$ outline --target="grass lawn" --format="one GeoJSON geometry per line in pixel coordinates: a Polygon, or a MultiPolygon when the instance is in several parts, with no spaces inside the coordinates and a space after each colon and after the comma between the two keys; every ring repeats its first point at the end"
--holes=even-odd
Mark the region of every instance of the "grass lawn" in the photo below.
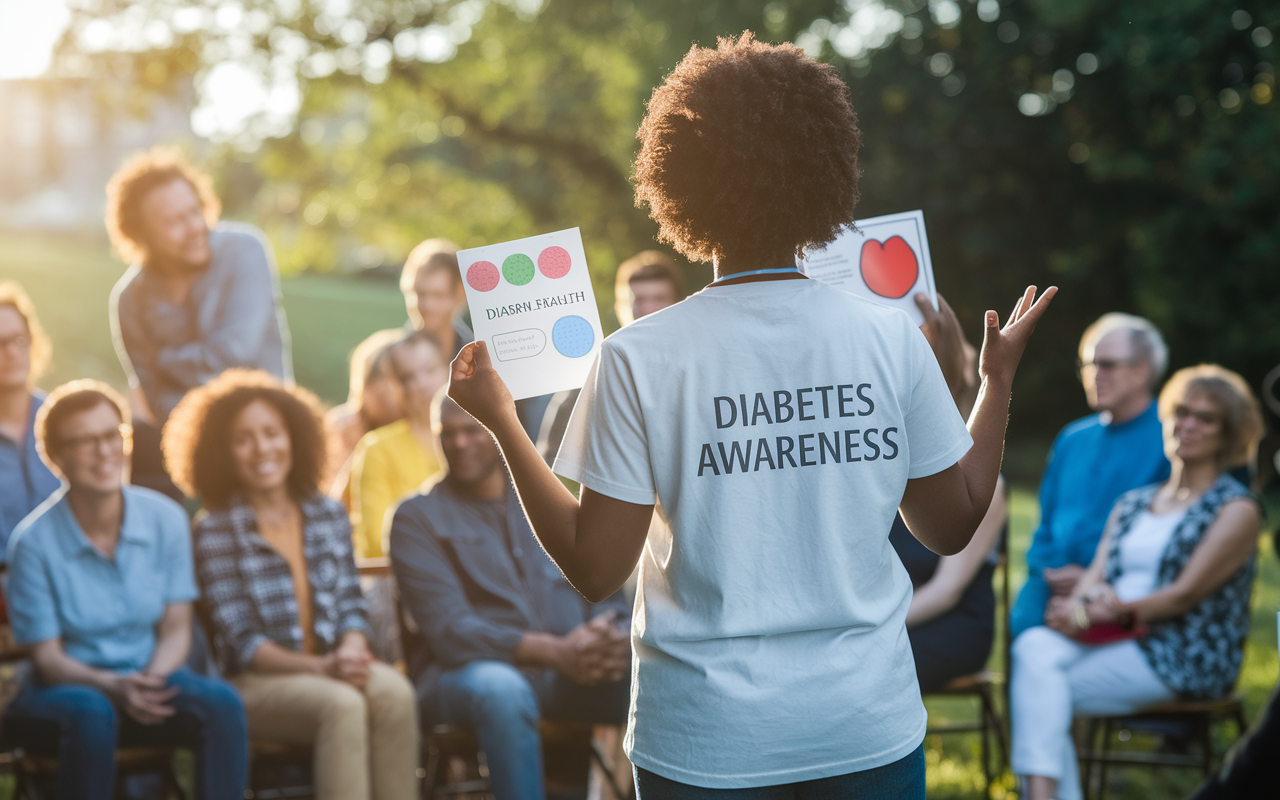
{"type": "MultiPolygon", "coordinates": [[[[54,237],[31,234],[0,233],[0,279],[16,279],[28,289],[54,345],[54,368],[40,383],[47,388],[80,376],[98,378],[123,389],[125,382],[111,343],[107,313],[107,296],[125,267],[111,256],[104,240],[90,237],[54,237]]],[[[284,302],[293,338],[293,356],[296,378],[330,404],[343,401],[346,391],[346,361],[349,351],[365,336],[380,328],[402,326],[407,318],[396,287],[389,283],[330,276],[299,276],[282,281],[284,302]]],[[[1280,609],[1280,566],[1268,535],[1260,548],[1260,571],[1253,598],[1253,625],[1239,686],[1252,718],[1276,683],[1278,669],[1276,611],[1280,609]]],[[[1014,595],[1025,578],[1024,556],[1038,516],[1032,471],[1042,462],[1047,443],[1010,444],[1010,468],[1016,477],[1011,500],[1011,587],[1014,595]]],[[[981,798],[976,736],[930,737],[927,741],[929,798],[981,798]]],[[[1198,783],[1196,775],[1183,771],[1154,773],[1145,769],[1116,770],[1111,797],[1144,800],[1183,797],[1198,783]]],[[[928,704],[932,721],[958,720],[972,713],[970,701],[929,699],[928,704]]],[[[990,669],[1004,673],[1002,647],[996,646],[990,669]]],[[[1271,528],[1280,513],[1280,503],[1270,503],[1271,528]]],[[[9,786],[0,778],[0,800],[9,800],[9,786]]],[[[1005,796],[1013,784],[1009,781],[995,790],[996,797],[1005,796]]]]}
{"type": "MultiPolygon", "coordinates": [[[[54,237],[32,234],[0,233],[0,279],[16,279],[30,294],[54,348],[53,368],[40,382],[45,389],[75,378],[97,378],[124,390],[126,381],[112,346],[107,311],[109,293],[126,267],[111,255],[106,241],[93,237],[54,237]]],[[[328,404],[343,402],[347,388],[347,356],[366,335],[381,328],[402,326],[407,319],[401,296],[392,283],[331,276],[303,275],[282,280],[284,304],[292,335],[295,376],[300,384],[313,390],[328,404]]]]}

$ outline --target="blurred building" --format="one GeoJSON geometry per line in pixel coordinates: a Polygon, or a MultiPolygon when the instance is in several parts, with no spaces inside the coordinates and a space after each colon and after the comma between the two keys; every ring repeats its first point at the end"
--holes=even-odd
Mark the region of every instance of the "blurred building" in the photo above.
{"type": "Polygon", "coordinates": [[[195,100],[190,80],[170,82],[163,92],[139,92],[133,79],[108,72],[102,76],[0,80],[0,227],[62,230],[87,229],[102,225],[106,182],[127,155],[156,144],[193,139],[189,117],[195,100]]]}

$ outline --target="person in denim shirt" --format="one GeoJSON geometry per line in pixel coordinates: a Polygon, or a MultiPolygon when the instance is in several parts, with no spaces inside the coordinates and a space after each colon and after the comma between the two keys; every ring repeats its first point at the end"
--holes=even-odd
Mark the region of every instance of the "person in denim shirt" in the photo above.
{"type": "Polygon", "coordinates": [[[49,343],[40,326],[33,306],[20,285],[8,281],[0,283],[0,561],[4,558],[5,546],[9,536],[18,523],[59,487],[60,482],[38,455],[34,430],[35,420],[45,395],[32,387],[49,361],[49,343]]]}
{"type": "Polygon", "coordinates": [[[121,399],[108,387],[92,380],[69,383],[50,395],[37,422],[42,452],[68,483],[22,522],[9,541],[8,599],[15,642],[30,647],[36,675],[5,712],[4,730],[10,744],[35,755],[58,757],[55,796],[69,800],[109,800],[113,786],[117,746],[183,746],[195,752],[195,797],[210,800],[241,798],[246,782],[248,742],[244,708],[237,693],[222,681],[197,676],[184,668],[192,638],[192,603],[198,596],[193,576],[189,524],[184,509],[156,492],[122,483],[129,431],[121,399]]]}
{"type": "Polygon", "coordinates": [[[495,442],[481,425],[442,393],[433,405],[432,418],[447,473],[423,486],[423,493],[404,500],[392,519],[389,548],[403,603],[422,635],[407,643],[410,670],[417,684],[423,724],[458,723],[474,729],[487,761],[493,794],[497,800],[544,797],[539,718],[621,724],[627,715],[630,648],[624,622],[629,618],[621,591],[601,605],[591,605],[574,590],[539,545],[522,511],[495,442]]]}

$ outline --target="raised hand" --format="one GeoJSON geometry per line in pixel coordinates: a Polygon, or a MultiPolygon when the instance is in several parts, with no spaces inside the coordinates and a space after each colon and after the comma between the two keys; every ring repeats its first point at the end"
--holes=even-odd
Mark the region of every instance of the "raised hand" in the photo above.
{"type": "Polygon", "coordinates": [[[514,402],[508,389],[493,367],[485,342],[479,341],[466,344],[452,363],[448,396],[492,432],[506,416],[514,416],[516,412],[514,402]]]}
{"type": "Polygon", "coordinates": [[[979,371],[984,380],[994,381],[1006,387],[1010,385],[1028,340],[1036,324],[1043,315],[1056,292],[1058,287],[1051,287],[1041,294],[1039,300],[1035,299],[1036,286],[1029,286],[1015,305],[1013,311],[1003,328],[999,327],[998,313],[990,310],[986,312],[984,337],[979,364],[979,371]]]}

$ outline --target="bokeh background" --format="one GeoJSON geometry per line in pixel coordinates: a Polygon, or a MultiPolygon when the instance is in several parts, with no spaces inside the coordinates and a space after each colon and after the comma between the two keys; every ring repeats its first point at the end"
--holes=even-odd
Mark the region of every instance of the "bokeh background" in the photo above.
{"type": "MultiPolygon", "coordinates": [[[[442,235],[470,247],[574,226],[581,227],[606,329],[612,331],[612,272],[621,259],[653,245],[654,225],[634,204],[630,177],[636,129],[650,91],[691,46],[750,29],[769,41],[791,41],[836,67],[847,80],[865,134],[861,216],[924,209],[938,286],[976,338],[985,308],[1006,312],[1026,282],[1063,288],[1025,358],[1014,397],[1006,470],[1014,484],[1014,572],[1035,520],[1034,487],[1053,433],[1087,411],[1076,375],[1076,342],[1087,323],[1108,310],[1150,317],[1170,341],[1173,368],[1210,360],[1238,370],[1257,388],[1280,360],[1280,99],[1275,97],[1280,3],[1248,0],[643,0],[0,0],[0,274],[27,286],[56,345],[47,385],[86,375],[124,384],[107,329],[106,294],[126,266],[110,253],[101,222],[105,181],[129,152],[156,144],[178,145],[214,176],[228,218],[250,221],[268,232],[281,267],[298,379],[332,403],[344,399],[346,354],[365,334],[406,319],[394,282],[404,255],[420,239],[442,235]]],[[[1280,606],[1280,572],[1267,536],[1243,688],[1255,710],[1277,678],[1275,609],[1280,606]]],[[[977,771],[968,742],[930,739],[930,796],[976,796],[977,771]]],[[[1119,797],[1178,797],[1196,781],[1129,771],[1117,777],[1119,797]]],[[[1273,475],[1274,435],[1263,447],[1261,478],[1273,475]]],[[[709,280],[708,266],[687,265],[691,285],[709,280]]],[[[964,713],[956,704],[934,704],[935,717],[964,713]]]]}

